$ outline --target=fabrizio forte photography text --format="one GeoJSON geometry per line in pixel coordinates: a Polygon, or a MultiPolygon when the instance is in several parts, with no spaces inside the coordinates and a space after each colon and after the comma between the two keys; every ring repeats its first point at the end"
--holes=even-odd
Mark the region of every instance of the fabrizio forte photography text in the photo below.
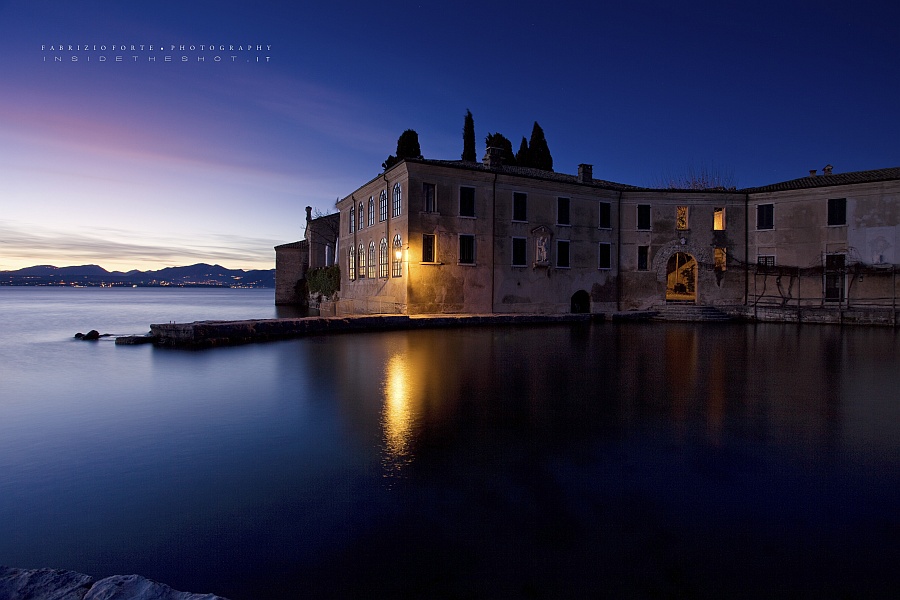
{"type": "Polygon", "coordinates": [[[185,63],[191,62],[200,63],[210,62],[215,63],[271,63],[272,44],[41,44],[42,62],[92,62],[111,63],[140,62],[185,63]]]}

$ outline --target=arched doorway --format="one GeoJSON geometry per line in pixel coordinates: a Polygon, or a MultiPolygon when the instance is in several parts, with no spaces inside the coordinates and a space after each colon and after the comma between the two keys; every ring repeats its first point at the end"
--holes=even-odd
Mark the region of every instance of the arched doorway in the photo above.
{"type": "Polygon", "coordinates": [[[666,301],[675,301],[696,302],[697,262],[694,257],[689,254],[681,252],[677,252],[668,259],[666,271],[666,301]]]}
{"type": "Polygon", "coordinates": [[[571,298],[571,313],[590,313],[590,295],[584,290],[578,290],[571,298]]]}

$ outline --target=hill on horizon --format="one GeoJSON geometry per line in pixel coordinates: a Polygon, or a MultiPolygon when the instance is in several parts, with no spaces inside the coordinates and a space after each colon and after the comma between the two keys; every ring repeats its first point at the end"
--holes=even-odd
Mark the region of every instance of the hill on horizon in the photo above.
{"type": "Polygon", "coordinates": [[[118,271],[108,271],[102,267],[93,264],[76,266],[58,267],[51,265],[38,265],[11,271],[0,271],[0,285],[128,285],[151,286],[166,285],[189,286],[244,287],[274,287],[274,269],[256,270],[229,269],[222,266],[198,263],[193,265],[146,271],[131,270],[126,272],[118,271]]]}

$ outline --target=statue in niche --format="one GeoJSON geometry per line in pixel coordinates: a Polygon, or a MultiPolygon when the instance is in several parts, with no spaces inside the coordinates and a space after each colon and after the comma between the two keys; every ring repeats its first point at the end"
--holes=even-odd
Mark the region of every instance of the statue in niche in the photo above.
{"type": "Polygon", "coordinates": [[[545,226],[539,226],[531,231],[535,241],[534,262],[534,267],[548,267],[550,263],[550,247],[552,232],[545,226]]]}
{"type": "Polygon", "coordinates": [[[548,253],[547,248],[548,244],[548,240],[546,236],[539,236],[536,241],[536,262],[540,263],[544,263],[548,262],[548,253]]]}

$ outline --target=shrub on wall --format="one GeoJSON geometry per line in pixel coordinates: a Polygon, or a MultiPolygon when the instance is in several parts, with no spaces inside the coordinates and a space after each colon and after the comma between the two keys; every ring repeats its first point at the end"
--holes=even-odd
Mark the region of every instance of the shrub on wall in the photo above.
{"type": "Polygon", "coordinates": [[[332,297],[340,288],[340,266],[334,266],[310,269],[306,277],[310,294],[320,294],[325,297],[332,297]]]}

